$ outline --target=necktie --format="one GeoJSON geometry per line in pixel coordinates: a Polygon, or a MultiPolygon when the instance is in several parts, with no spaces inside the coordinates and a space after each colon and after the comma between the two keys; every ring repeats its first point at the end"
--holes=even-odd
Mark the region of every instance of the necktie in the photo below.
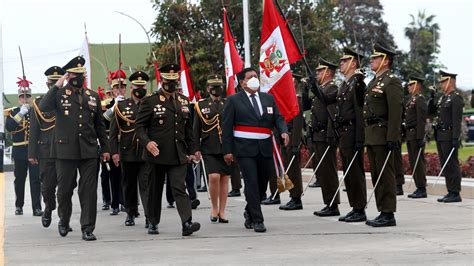
{"type": "Polygon", "coordinates": [[[262,117],[261,116],[261,115],[258,104],[255,97],[255,94],[251,94],[250,97],[251,97],[252,103],[254,110],[256,113],[258,118],[262,117]]]}

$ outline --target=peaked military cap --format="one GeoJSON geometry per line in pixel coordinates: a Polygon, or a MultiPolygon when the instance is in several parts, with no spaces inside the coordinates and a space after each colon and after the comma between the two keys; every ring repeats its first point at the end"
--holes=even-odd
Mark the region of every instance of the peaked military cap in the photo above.
{"type": "Polygon", "coordinates": [[[61,67],[57,66],[53,66],[49,68],[44,72],[44,74],[47,78],[52,80],[56,80],[62,77],[65,73],[65,72],[61,67]]]}
{"type": "Polygon", "coordinates": [[[344,47],[343,50],[343,55],[340,59],[340,60],[353,59],[361,60],[365,57],[362,54],[357,52],[349,47],[344,47]]]}
{"type": "Polygon", "coordinates": [[[316,69],[317,70],[328,69],[337,69],[338,65],[330,62],[322,58],[319,59],[319,64],[316,69]]]}
{"type": "Polygon", "coordinates": [[[440,77],[439,82],[442,82],[449,79],[455,79],[457,75],[458,74],[450,73],[446,72],[442,70],[440,70],[439,73],[440,77]]]}
{"type": "Polygon", "coordinates": [[[18,96],[27,95],[31,96],[31,88],[27,87],[21,87],[19,88],[18,89],[18,96]]]}
{"type": "Polygon", "coordinates": [[[223,85],[223,81],[221,76],[217,74],[212,74],[207,77],[207,85],[223,85]]]}
{"type": "Polygon", "coordinates": [[[167,64],[158,69],[160,70],[161,78],[168,80],[178,80],[179,78],[179,71],[180,69],[178,65],[176,64],[167,64]]]}
{"type": "Polygon", "coordinates": [[[85,69],[86,70],[84,66],[85,64],[85,60],[82,56],[78,56],[76,57],[75,57],[64,66],[63,68],[66,72],[75,73],[85,73],[85,69]]]}
{"type": "Polygon", "coordinates": [[[409,81],[408,81],[407,85],[411,85],[415,83],[423,84],[423,83],[425,80],[426,79],[418,75],[413,75],[409,77],[409,81]]]}
{"type": "Polygon", "coordinates": [[[133,85],[142,86],[146,85],[149,80],[149,76],[144,72],[142,71],[136,71],[138,72],[134,72],[131,76],[130,74],[129,80],[133,85]]]}
{"type": "Polygon", "coordinates": [[[385,47],[379,43],[375,43],[373,49],[373,53],[371,56],[372,58],[382,56],[387,56],[393,58],[396,54],[397,56],[397,52],[388,48],[385,47]]]}

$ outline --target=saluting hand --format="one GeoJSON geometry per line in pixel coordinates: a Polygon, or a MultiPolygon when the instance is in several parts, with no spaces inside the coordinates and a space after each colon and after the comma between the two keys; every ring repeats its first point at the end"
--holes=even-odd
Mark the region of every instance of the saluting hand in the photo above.
{"type": "Polygon", "coordinates": [[[202,155],[200,151],[196,151],[194,157],[195,155],[195,160],[197,161],[201,160],[202,155]]]}
{"type": "Polygon", "coordinates": [[[151,141],[146,144],[146,149],[155,157],[159,155],[159,151],[157,143],[153,141],[151,141]]]}
{"type": "Polygon", "coordinates": [[[106,153],[108,152],[102,154],[103,160],[105,162],[110,160],[110,153],[106,153]]]}
{"type": "Polygon", "coordinates": [[[113,162],[115,165],[115,166],[119,167],[120,159],[120,155],[118,154],[113,154],[112,157],[113,162]]]}
{"type": "Polygon", "coordinates": [[[224,155],[224,159],[227,164],[230,165],[232,164],[233,160],[233,154],[229,153],[229,154],[224,155]]]}
{"type": "Polygon", "coordinates": [[[67,73],[64,75],[59,79],[57,81],[55,85],[56,86],[59,88],[62,88],[64,84],[64,82],[69,76],[69,74],[67,73]]]}
{"type": "Polygon", "coordinates": [[[283,138],[285,148],[287,145],[288,147],[289,141],[290,143],[289,137],[290,136],[286,133],[282,133],[281,136],[282,140],[283,138]]]}

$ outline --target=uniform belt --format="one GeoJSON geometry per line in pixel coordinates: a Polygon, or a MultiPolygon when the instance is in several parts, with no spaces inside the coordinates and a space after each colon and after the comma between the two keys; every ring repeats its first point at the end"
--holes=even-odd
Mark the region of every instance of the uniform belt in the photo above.
{"type": "Polygon", "coordinates": [[[28,145],[28,141],[24,141],[22,142],[14,142],[13,141],[12,146],[19,146],[28,145]]]}
{"type": "Polygon", "coordinates": [[[268,128],[260,127],[247,126],[239,125],[235,125],[233,133],[234,137],[244,138],[249,139],[266,139],[272,136],[272,130],[268,128]]]}
{"type": "Polygon", "coordinates": [[[386,120],[379,118],[368,118],[365,120],[367,125],[369,126],[375,124],[382,124],[386,122],[386,120]]]}

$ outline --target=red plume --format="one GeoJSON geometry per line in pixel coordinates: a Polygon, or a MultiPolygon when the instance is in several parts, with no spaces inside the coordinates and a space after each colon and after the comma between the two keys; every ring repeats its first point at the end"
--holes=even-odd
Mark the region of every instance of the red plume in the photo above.
{"type": "Polygon", "coordinates": [[[99,85],[97,91],[97,92],[101,101],[105,98],[104,88],[101,88],[99,85]]]}
{"type": "Polygon", "coordinates": [[[121,78],[122,79],[126,79],[126,75],[125,71],[124,71],[120,69],[117,70],[111,74],[111,79],[117,79],[121,78]]]}
{"type": "Polygon", "coordinates": [[[29,85],[33,83],[27,80],[26,79],[25,77],[24,79],[19,77],[18,76],[19,81],[15,82],[18,84],[18,87],[23,88],[29,88],[29,85]]]}

